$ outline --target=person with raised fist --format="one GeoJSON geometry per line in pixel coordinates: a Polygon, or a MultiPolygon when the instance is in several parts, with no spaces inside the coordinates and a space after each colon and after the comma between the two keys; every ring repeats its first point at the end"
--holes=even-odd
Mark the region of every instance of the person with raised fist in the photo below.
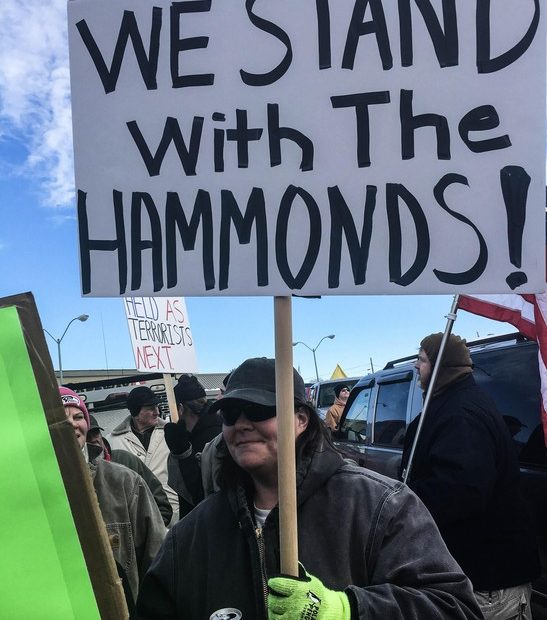
{"type": "Polygon", "coordinates": [[[200,456],[206,444],[220,434],[222,429],[222,422],[217,413],[210,413],[206,397],[205,389],[194,375],[184,374],[179,377],[174,390],[179,419],[177,423],[168,423],[165,427],[165,438],[170,451],[168,462],[168,481],[171,487],[175,489],[179,496],[179,513],[181,519],[196,505],[204,498],[200,460],[200,456]]]}

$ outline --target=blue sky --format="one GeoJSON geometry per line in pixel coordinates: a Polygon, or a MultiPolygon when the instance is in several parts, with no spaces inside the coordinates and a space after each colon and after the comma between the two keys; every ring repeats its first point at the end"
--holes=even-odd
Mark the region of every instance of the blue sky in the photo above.
{"type": "MultiPolygon", "coordinates": [[[[74,196],[68,52],[66,37],[66,0],[36,1],[3,0],[0,6],[0,196],[3,225],[0,229],[0,297],[28,291],[34,294],[43,326],[58,338],[71,318],[86,312],[91,318],[85,323],[73,322],[62,343],[63,369],[135,368],[121,299],[81,298],[74,196]]],[[[391,359],[414,353],[421,338],[432,331],[443,331],[452,300],[450,296],[335,296],[318,299],[293,299],[293,338],[314,348],[324,335],[335,334],[335,339],[323,341],[317,352],[318,375],[327,379],[338,363],[348,375],[363,375],[370,369],[370,358],[377,369],[391,359]]],[[[269,297],[243,298],[210,298],[186,298],[200,372],[224,372],[238,365],[244,358],[261,355],[274,356],[273,299],[269,297]]],[[[453,331],[469,339],[514,331],[511,326],[460,312],[453,331]]],[[[307,381],[315,377],[312,352],[299,344],[294,350],[294,363],[307,381]]],[[[55,369],[57,365],[57,345],[47,338],[55,369]]]]}

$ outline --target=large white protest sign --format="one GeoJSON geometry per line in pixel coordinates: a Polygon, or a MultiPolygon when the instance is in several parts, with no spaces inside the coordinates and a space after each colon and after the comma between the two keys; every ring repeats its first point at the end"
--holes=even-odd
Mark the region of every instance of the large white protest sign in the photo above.
{"type": "Polygon", "coordinates": [[[75,160],[82,285],[84,295],[205,295],[372,294],[539,291],[545,284],[545,35],[539,0],[263,0],[231,1],[70,0],[68,5],[75,160]]]}
{"type": "Polygon", "coordinates": [[[183,298],[151,297],[127,297],[123,300],[137,369],[142,372],[183,373],[193,373],[198,370],[195,348],[185,303],[183,298]]]}

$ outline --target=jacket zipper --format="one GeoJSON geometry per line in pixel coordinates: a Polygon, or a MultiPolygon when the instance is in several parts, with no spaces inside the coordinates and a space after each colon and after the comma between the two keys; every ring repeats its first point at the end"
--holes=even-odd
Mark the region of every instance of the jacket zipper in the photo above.
{"type": "Polygon", "coordinates": [[[262,528],[257,527],[255,530],[255,535],[257,542],[258,549],[260,561],[261,576],[266,617],[268,616],[268,589],[266,577],[265,564],[265,550],[264,539],[262,533],[262,528]]]}

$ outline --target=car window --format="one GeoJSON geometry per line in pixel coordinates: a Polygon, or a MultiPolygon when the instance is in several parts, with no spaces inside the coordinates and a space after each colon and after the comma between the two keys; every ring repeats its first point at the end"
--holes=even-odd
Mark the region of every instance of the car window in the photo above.
{"type": "Polygon", "coordinates": [[[374,445],[379,445],[399,448],[403,447],[406,430],[406,415],[408,398],[410,387],[410,381],[400,381],[398,382],[380,384],[376,406],[374,426],[374,445]]]}
{"type": "Polygon", "coordinates": [[[366,438],[368,413],[369,409],[372,390],[371,388],[365,388],[358,393],[346,413],[346,417],[340,430],[342,435],[346,440],[354,442],[364,442],[366,438]]]}
{"type": "Polygon", "coordinates": [[[472,353],[474,368],[473,376],[478,384],[491,396],[504,419],[513,438],[521,462],[538,465],[547,465],[540,414],[541,409],[540,396],[540,384],[536,344],[472,353]]]}
{"type": "Polygon", "coordinates": [[[335,383],[326,383],[320,385],[318,403],[318,407],[329,407],[333,404],[335,399],[334,392],[335,383]]]}

